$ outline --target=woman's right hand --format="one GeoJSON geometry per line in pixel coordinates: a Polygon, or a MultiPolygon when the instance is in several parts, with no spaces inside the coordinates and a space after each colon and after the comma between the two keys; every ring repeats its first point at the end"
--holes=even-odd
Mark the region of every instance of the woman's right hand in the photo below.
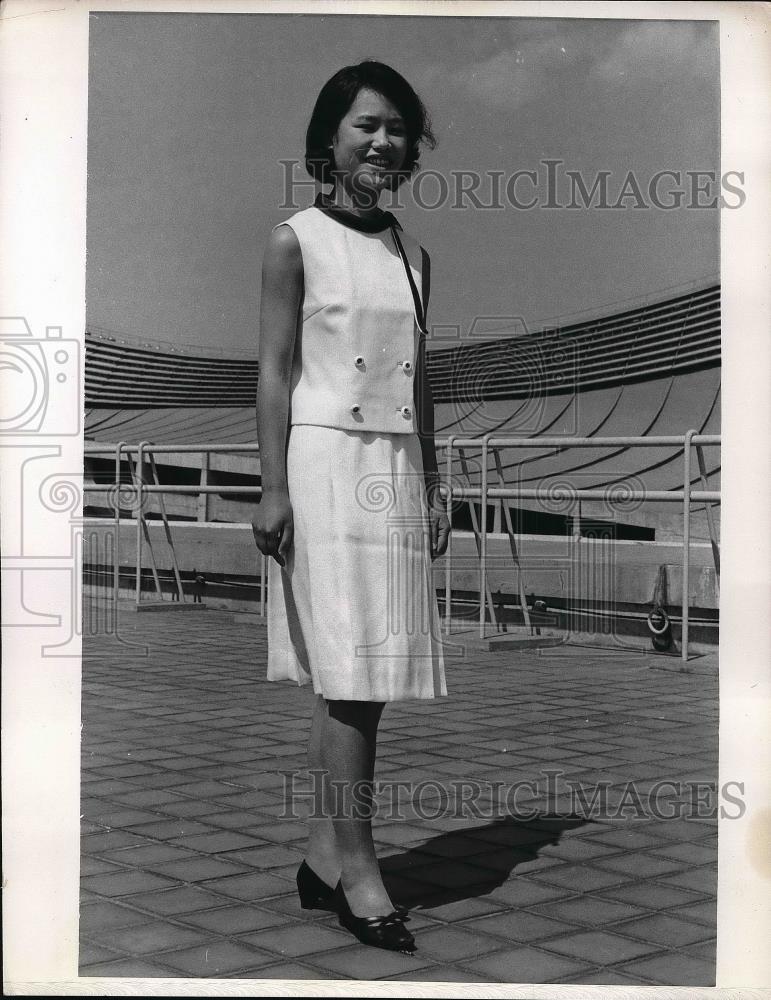
{"type": "Polygon", "coordinates": [[[288,491],[264,491],[253,519],[252,526],[257,546],[263,554],[275,558],[280,566],[285,566],[287,552],[292,545],[294,532],[293,513],[288,491]]]}

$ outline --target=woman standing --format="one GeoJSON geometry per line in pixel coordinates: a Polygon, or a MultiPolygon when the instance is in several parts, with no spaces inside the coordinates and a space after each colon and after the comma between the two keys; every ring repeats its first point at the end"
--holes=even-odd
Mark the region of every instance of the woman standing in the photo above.
{"type": "Polygon", "coordinates": [[[368,61],[336,72],[319,94],[306,135],[306,167],[313,177],[333,190],[271,230],[263,267],[257,419],[263,493],[253,524],[257,545],[269,557],[268,592],[268,679],[312,683],[316,698],[309,750],[309,768],[325,771],[325,817],[311,824],[307,852],[297,878],[302,906],[335,905],[341,923],[365,943],[408,952],[415,948],[404,908],[395,908],[382,881],[372,838],[371,817],[377,730],[385,702],[446,695],[444,667],[430,562],[446,550],[450,528],[438,493],[432,399],[425,373],[425,307],[429,289],[428,255],[378,203],[383,192],[400,186],[417,168],[420,143],[435,144],[424,106],[404,77],[384,64],[368,61]]]}

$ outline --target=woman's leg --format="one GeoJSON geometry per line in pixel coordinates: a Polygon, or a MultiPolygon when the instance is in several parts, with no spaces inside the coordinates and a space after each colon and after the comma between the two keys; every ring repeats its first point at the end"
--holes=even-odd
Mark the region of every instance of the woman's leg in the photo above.
{"type": "MultiPolygon", "coordinates": [[[[315,818],[310,815],[307,821],[308,829],[308,843],[306,853],[306,860],[308,864],[319,877],[330,886],[334,887],[340,878],[341,870],[337,849],[334,829],[331,818],[322,807],[326,792],[322,796],[322,790],[326,788],[327,783],[322,773],[316,773],[312,778],[317,797],[311,811],[320,814],[315,818]]],[[[324,768],[322,756],[322,742],[327,715],[327,701],[319,694],[314,707],[308,751],[308,770],[322,772],[324,768]]]]}
{"type": "Polygon", "coordinates": [[[327,801],[332,816],[343,888],[353,914],[357,916],[380,916],[392,911],[393,905],[383,883],[372,838],[373,785],[377,730],[384,704],[379,702],[328,701],[322,736],[321,758],[331,784],[327,801]]]}

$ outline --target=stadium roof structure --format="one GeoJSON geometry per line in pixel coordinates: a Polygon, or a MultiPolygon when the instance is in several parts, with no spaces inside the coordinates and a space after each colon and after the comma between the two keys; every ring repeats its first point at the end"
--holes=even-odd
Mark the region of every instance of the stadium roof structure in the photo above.
{"type": "MultiPolygon", "coordinates": [[[[712,282],[679,294],[530,335],[430,346],[426,363],[434,397],[436,436],[453,434],[473,437],[490,432],[521,437],[565,437],[565,446],[501,452],[505,480],[515,475],[518,485],[540,484],[566,477],[588,488],[607,486],[634,474],[653,490],[682,488],[682,448],[570,448],[570,437],[682,435],[691,428],[705,434],[720,433],[720,285],[712,282]]],[[[86,334],[86,440],[106,442],[149,440],[155,444],[256,443],[255,399],[260,367],[256,356],[222,357],[218,353],[133,342],[90,329],[86,334]]],[[[706,469],[707,489],[718,489],[719,464],[706,469]]],[[[478,483],[479,471],[471,460],[471,482],[478,483]]]]}

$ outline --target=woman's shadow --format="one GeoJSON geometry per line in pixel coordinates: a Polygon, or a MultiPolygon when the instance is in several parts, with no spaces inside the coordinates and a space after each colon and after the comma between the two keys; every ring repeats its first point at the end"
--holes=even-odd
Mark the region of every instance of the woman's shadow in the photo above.
{"type": "Polygon", "coordinates": [[[544,847],[557,844],[564,832],[585,825],[586,819],[574,816],[551,816],[544,814],[536,819],[525,821],[508,818],[481,826],[464,828],[441,834],[420,845],[382,859],[380,865],[385,885],[394,902],[414,907],[431,908],[485,895],[505,883],[516,869],[536,859],[544,847]]]}

